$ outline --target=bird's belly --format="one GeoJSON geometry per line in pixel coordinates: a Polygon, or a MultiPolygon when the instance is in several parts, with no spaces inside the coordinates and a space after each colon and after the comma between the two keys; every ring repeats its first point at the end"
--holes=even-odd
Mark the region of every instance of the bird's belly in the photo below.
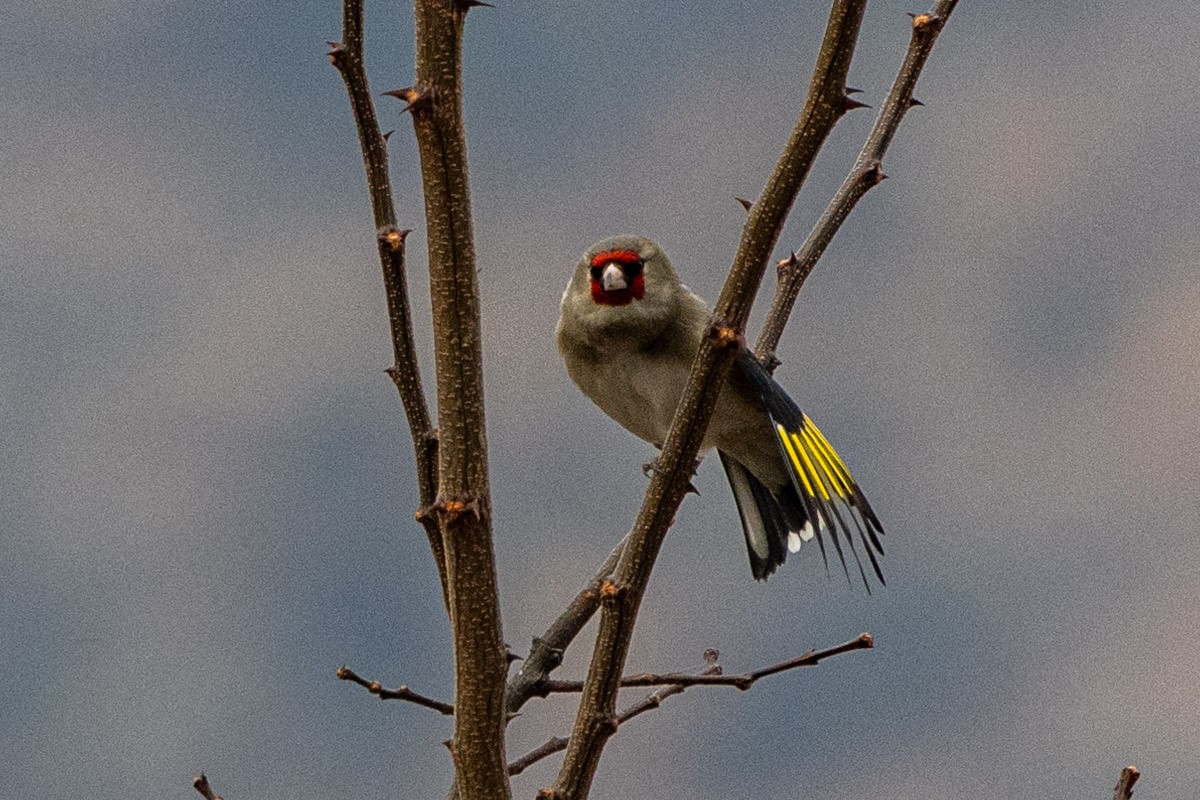
{"type": "MultiPolygon", "coordinates": [[[[664,443],[690,371],[684,365],[641,354],[624,353],[620,358],[591,363],[587,369],[571,370],[571,376],[583,392],[605,413],[635,435],[659,447],[664,443]]],[[[764,484],[774,489],[784,484],[788,479],[768,417],[765,412],[729,388],[722,393],[702,446],[702,452],[716,446],[743,464],[764,484]]]]}
{"type": "Polygon", "coordinates": [[[642,355],[625,353],[621,358],[591,364],[587,370],[572,370],[571,376],[583,392],[605,413],[635,435],[658,446],[663,444],[687,377],[687,372],[669,368],[659,360],[642,355]]]}

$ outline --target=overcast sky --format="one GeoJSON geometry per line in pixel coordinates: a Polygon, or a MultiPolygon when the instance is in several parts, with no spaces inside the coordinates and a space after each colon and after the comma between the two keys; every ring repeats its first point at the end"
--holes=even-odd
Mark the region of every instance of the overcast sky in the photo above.
{"type": "MultiPolygon", "coordinates": [[[[1200,779],[1200,499],[1199,215],[1200,17],[1192,3],[963,3],[939,42],[885,167],[890,179],[867,196],[805,288],[781,349],[780,379],[844,455],[885,523],[889,587],[872,595],[825,577],[815,552],[801,552],[764,585],[752,581],[732,500],[716,463],[705,463],[662,553],[630,662],[632,671],[694,669],[715,646],[727,671],[747,670],[872,631],[878,648],[763,681],[750,692],[696,689],[626,726],[612,742],[596,783],[596,797],[1103,798],[1128,762],[1145,771],[1140,798],[1191,798],[1200,779]]],[[[0,797],[191,797],[190,777],[204,769],[227,799],[440,797],[448,780],[450,720],[410,705],[381,702],[333,677],[338,665],[448,699],[453,694],[446,625],[426,542],[416,523],[412,459],[398,400],[384,373],[391,351],[363,172],[346,99],[323,42],[340,36],[338,2],[56,1],[8,4],[0,63],[0,661],[0,797]]],[[[734,196],[756,197],[799,110],[826,13],[823,2],[646,4],[504,2],[472,14],[466,39],[466,104],[484,313],[496,532],[506,640],[523,652],[632,524],[652,451],[602,416],[570,385],[552,344],[559,297],[579,253],[597,238],[628,231],[656,238],[693,290],[716,296],[745,218],[734,196]]],[[[422,208],[410,123],[383,97],[401,225],[417,229],[408,241],[417,324],[428,320],[422,208]]],[[[879,104],[907,44],[909,4],[878,0],[869,7],[850,82],[879,104]]],[[[841,122],[795,209],[779,251],[797,246],[852,160],[874,113],[860,110],[841,122]]],[[[375,94],[412,80],[412,11],[404,4],[369,4],[367,53],[375,94]]],[[[535,702],[511,727],[510,756],[569,730],[570,701],[535,702]]],[[[517,797],[552,782],[557,758],[515,779],[517,797]]],[[[562,674],[580,677],[591,643],[581,639],[562,674]]]]}

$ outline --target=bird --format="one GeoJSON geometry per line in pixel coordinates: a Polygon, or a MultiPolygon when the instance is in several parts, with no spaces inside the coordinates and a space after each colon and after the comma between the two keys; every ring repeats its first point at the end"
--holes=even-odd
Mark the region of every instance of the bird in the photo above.
{"type": "MultiPolygon", "coordinates": [[[[880,565],[882,525],[841,457],[754,354],[741,342],[700,450],[716,449],[734,495],[754,579],[765,580],[803,543],[816,539],[828,574],[827,536],[849,580],[848,550],[869,593],[870,584],[855,542],[862,547],[880,584],[885,583],[880,565]]],[[[604,239],[585,250],[562,296],[555,340],[570,378],[597,407],[631,433],[661,450],[690,374],[693,359],[713,319],[707,304],[682,283],[663,249],[646,237],[626,235],[604,239]]]]}

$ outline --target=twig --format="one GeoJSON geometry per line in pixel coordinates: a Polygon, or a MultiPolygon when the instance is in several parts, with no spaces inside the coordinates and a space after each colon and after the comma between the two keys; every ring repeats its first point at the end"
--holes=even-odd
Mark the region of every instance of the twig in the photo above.
{"type": "Polygon", "coordinates": [[[202,774],[193,779],[192,784],[195,790],[201,794],[207,800],[223,800],[223,798],[215,794],[210,785],[206,775],[202,774]]]}
{"type": "Polygon", "coordinates": [[[529,655],[523,662],[519,671],[509,680],[506,692],[506,708],[510,718],[514,717],[528,700],[536,696],[545,697],[548,693],[545,687],[549,675],[561,665],[565,650],[591,618],[599,606],[601,585],[613,572],[627,541],[627,537],[612,551],[591,581],[583,588],[541,637],[534,638],[529,655]]]}
{"type": "Polygon", "coordinates": [[[835,0],[803,111],[760,199],[751,207],[733,265],[715,309],[711,334],[702,341],[628,544],[623,553],[609,591],[579,709],[564,762],[550,795],[563,800],[579,800],[587,796],[606,741],[612,733],[616,698],[636,619],[657,553],[690,484],[699,448],[733,358],[744,344],[742,333],[768,260],[800,186],[829,131],[848,108],[845,81],[866,0],[835,0]]]}
{"type": "MultiPolygon", "coordinates": [[[[837,646],[817,651],[809,651],[798,657],[751,672],[731,675],[703,673],[696,675],[681,673],[652,674],[640,673],[623,677],[620,682],[620,688],[672,685],[681,687],[698,686],[733,686],[741,690],[748,690],[761,678],[798,668],[815,666],[824,659],[852,651],[874,648],[871,634],[865,633],[855,639],[837,646]]],[[[583,691],[583,681],[547,680],[543,686],[549,693],[571,693],[583,691]]]]}
{"type": "Polygon", "coordinates": [[[510,763],[507,769],[510,777],[518,775],[533,764],[553,754],[565,750],[570,739],[563,737],[552,737],[541,745],[523,756],[510,763]]]}
{"type": "MultiPolygon", "coordinates": [[[[406,414],[415,455],[420,507],[425,508],[433,504],[437,493],[437,437],[433,430],[421,379],[414,338],[405,268],[405,240],[409,231],[398,229],[389,172],[385,137],[380,132],[363,61],[363,0],[343,0],[342,42],[330,42],[329,59],[344,80],[361,147],[376,232],[376,241],[384,279],[394,354],[394,365],[387,371],[398,391],[406,414]]],[[[444,601],[449,609],[444,547],[436,520],[418,518],[424,527],[439,573],[444,601]]]]}
{"type": "Polygon", "coordinates": [[[1134,786],[1140,777],[1141,773],[1135,766],[1131,765],[1126,767],[1121,771],[1118,782],[1114,788],[1114,800],[1131,800],[1134,786]]]}
{"type": "MultiPolygon", "coordinates": [[[[616,722],[618,726],[645,712],[658,708],[666,698],[681,693],[687,688],[687,684],[680,682],[662,688],[646,696],[617,715],[616,722]]],[[[570,738],[552,737],[545,743],[510,764],[509,769],[510,777],[521,773],[532,764],[566,748],[570,738]]],[[[684,675],[688,680],[703,677],[713,677],[721,675],[721,668],[717,662],[718,651],[710,649],[705,652],[706,669],[698,675],[684,675]]]]}
{"type": "Polygon", "coordinates": [[[420,694],[403,685],[393,689],[384,688],[378,681],[369,681],[363,678],[345,666],[340,666],[337,671],[336,676],[341,680],[352,682],[358,684],[383,700],[402,700],[437,711],[443,715],[450,716],[454,715],[454,706],[420,694]]]}
{"type": "Polygon", "coordinates": [[[436,375],[439,442],[437,501],[425,511],[436,515],[445,549],[455,668],[455,730],[452,746],[457,796],[474,800],[508,800],[510,793],[504,745],[505,712],[504,693],[508,668],[502,631],[493,539],[484,399],[480,304],[462,103],[462,36],[471,3],[464,0],[416,0],[416,84],[394,93],[406,101],[416,134],[424,195],[436,375]]]}
{"type": "Polygon", "coordinates": [[[772,370],[779,363],[775,352],[801,288],[832,239],[859,200],[886,177],[881,167],[884,156],[906,112],[917,103],[913,99],[913,90],[940,31],[959,0],[940,0],[929,13],[913,16],[910,44],[897,76],[880,110],[865,144],[846,178],[800,249],[779,263],[779,278],[775,295],[755,349],[760,360],[772,370]]]}

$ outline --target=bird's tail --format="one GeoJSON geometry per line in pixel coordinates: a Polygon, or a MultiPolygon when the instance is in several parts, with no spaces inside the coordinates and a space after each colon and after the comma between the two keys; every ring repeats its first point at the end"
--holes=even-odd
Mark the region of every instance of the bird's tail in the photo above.
{"type": "Polygon", "coordinates": [[[769,576],[786,559],[786,550],[783,543],[789,533],[781,511],[773,500],[770,491],[743,466],[723,452],[718,453],[732,489],[742,525],[754,579],[762,580],[769,576]]]}

